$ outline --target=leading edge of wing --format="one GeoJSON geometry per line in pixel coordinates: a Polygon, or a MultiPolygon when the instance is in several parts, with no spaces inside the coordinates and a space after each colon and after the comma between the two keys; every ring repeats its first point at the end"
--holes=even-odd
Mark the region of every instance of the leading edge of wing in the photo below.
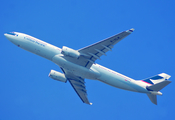
{"type": "Polygon", "coordinates": [[[68,80],[75,91],[82,101],[82,102],[87,104],[92,105],[92,103],[90,103],[87,97],[87,94],[85,84],[84,79],[81,79],[81,80],[73,78],[74,79],[69,78],[68,80]]]}
{"type": "MultiPolygon", "coordinates": [[[[77,51],[80,51],[81,53],[81,50],[85,49],[91,46],[93,46],[104,41],[109,39],[110,38],[117,36],[115,35],[112,36],[100,41],[90,45],[82,48],[77,51]]],[[[122,33],[125,32],[129,33],[130,34],[136,29],[132,28],[131,29],[118,33],[117,35],[122,33]]]]}

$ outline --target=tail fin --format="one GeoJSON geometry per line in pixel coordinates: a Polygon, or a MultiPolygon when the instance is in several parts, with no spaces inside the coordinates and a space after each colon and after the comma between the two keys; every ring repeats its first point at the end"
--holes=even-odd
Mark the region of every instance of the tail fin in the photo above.
{"type": "Polygon", "coordinates": [[[151,94],[147,94],[147,95],[151,101],[153,103],[157,105],[157,96],[155,95],[161,95],[163,94],[160,92],[158,92],[170,83],[172,82],[168,80],[171,76],[165,73],[160,73],[162,74],[159,74],[150,78],[148,78],[142,81],[149,83],[151,85],[146,87],[148,91],[151,91],[151,94]]]}
{"type": "Polygon", "coordinates": [[[155,76],[148,78],[144,80],[142,80],[142,81],[152,85],[155,84],[156,84],[169,79],[171,76],[165,73],[160,73],[162,74],[159,74],[155,76]]]}

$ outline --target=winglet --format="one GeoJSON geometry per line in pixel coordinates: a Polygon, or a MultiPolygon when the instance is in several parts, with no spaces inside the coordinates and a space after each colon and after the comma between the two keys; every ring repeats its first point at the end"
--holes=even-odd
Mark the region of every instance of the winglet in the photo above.
{"type": "Polygon", "coordinates": [[[126,31],[127,32],[132,33],[134,30],[134,28],[132,28],[126,31]]]}

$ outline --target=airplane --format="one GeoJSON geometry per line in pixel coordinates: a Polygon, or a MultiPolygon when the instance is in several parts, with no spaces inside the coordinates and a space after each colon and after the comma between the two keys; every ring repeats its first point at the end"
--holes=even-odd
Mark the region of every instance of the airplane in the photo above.
{"type": "Polygon", "coordinates": [[[115,44],[117,43],[127,36],[131,34],[134,30],[132,27],[131,29],[124,31],[113,36],[108,38],[86,47],[76,50],[70,48],[65,46],[61,48],[55,46],[38,39],[29,35],[23,33],[17,32],[10,32],[4,34],[7,39],[14,44],[19,47],[23,49],[33,53],[49,60],[53,62],[60,67],[63,73],[54,70],[50,70],[49,77],[55,80],[66,83],[68,80],[71,85],[82,101],[82,102],[91,105],[93,104],[89,101],[87,97],[87,92],[85,84],[85,79],[97,80],[117,88],[135,92],[144,93],[148,96],[152,103],[157,104],[157,95],[161,95],[163,94],[159,91],[167,85],[172,82],[168,80],[171,76],[165,73],[162,73],[145,79],[139,80],[135,80],[119,73],[98,64],[94,62],[102,56],[102,55],[106,55],[106,52],[111,51],[115,44]]]}

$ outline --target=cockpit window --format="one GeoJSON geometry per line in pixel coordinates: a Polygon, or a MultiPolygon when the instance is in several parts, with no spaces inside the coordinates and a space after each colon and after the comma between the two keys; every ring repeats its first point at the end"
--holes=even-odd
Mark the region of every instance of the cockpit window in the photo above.
{"type": "Polygon", "coordinates": [[[19,36],[13,32],[10,32],[8,33],[7,34],[15,36],[19,36]]]}

